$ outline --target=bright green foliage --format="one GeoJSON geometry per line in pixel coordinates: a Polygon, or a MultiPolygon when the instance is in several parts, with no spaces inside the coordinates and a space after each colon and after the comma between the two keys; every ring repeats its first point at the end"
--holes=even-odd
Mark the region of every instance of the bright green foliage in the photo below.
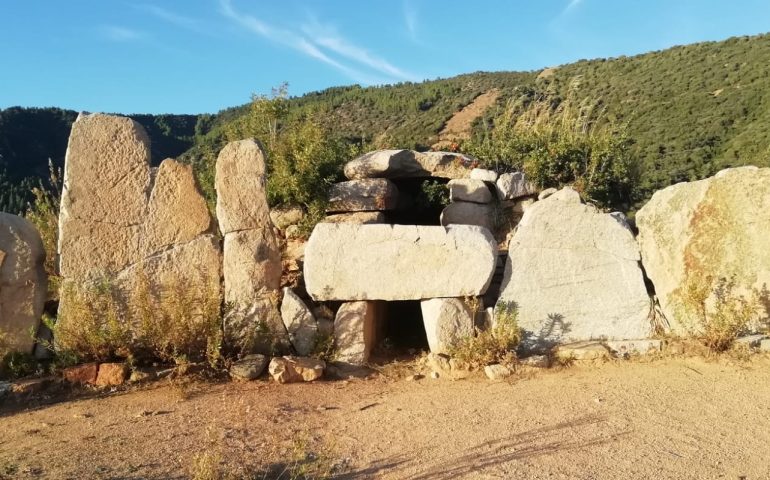
{"type": "MultiPolygon", "coordinates": [[[[623,179],[625,172],[604,166],[602,149],[638,157],[639,174],[631,210],[637,209],[654,191],[674,183],[708,177],[723,168],[748,164],[770,166],[770,34],[683,46],[632,57],[580,61],[554,69],[552,75],[538,76],[537,72],[480,72],[444,79],[379,87],[345,86],[290,98],[279,87],[274,96],[282,101],[258,106],[281,108],[256,112],[254,103],[188,119],[183,116],[134,116],[147,127],[152,139],[154,163],[182,151],[160,147],[195,144],[181,157],[194,165],[205,194],[213,202],[213,163],[237,123],[245,124],[249,134],[267,143],[280,136],[282,127],[304,118],[312,118],[324,132],[353,145],[365,145],[369,148],[404,148],[427,149],[438,140],[438,133],[449,118],[478,95],[496,87],[500,92],[499,103],[474,124],[476,132],[482,138],[501,125],[498,121],[510,102],[525,97],[550,99],[556,107],[566,98],[576,99],[592,131],[620,137],[597,147],[594,158],[602,177],[623,179]],[[249,121],[262,116],[278,118],[255,129],[249,127],[249,121]]],[[[31,198],[27,191],[45,177],[48,158],[60,167],[66,147],[66,140],[75,112],[52,109],[8,109],[0,113],[0,173],[0,210],[21,211],[31,198]]],[[[586,194],[605,204],[625,205],[625,193],[609,180],[600,178],[593,183],[609,188],[586,194]]],[[[534,172],[571,172],[574,161],[564,145],[555,145],[562,160],[555,167],[540,159],[548,150],[534,156],[545,165],[534,172]]],[[[478,152],[480,159],[493,164],[496,158],[478,152]]],[[[584,160],[586,152],[577,149],[584,160]]]]}
{"type": "Polygon", "coordinates": [[[49,166],[49,172],[48,189],[43,184],[32,189],[34,200],[28,206],[25,216],[36,228],[41,237],[46,256],[44,267],[49,281],[48,290],[49,298],[57,298],[58,294],[59,277],[56,265],[58,233],[58,221],[62,184],[62,174],[61,169],[56,169],[51,162],[49,166]]]}
{"type": "Polygon", "coordinates": [[[621,129],[604,124],[600,128],[592,105],[579,105],[570,98],[564,101],[544,96],[533,99],[530,92],[511,101],[506,109],[493,120],[497,127],[463,144],[463,150],[484,160],[486,166],[499,170],[524,170],[531,181],[544,188],[572,185],[587,199],[603,207],[626,211],[632,206],[634,188],[639,179],[632,142],[621,129]]]}

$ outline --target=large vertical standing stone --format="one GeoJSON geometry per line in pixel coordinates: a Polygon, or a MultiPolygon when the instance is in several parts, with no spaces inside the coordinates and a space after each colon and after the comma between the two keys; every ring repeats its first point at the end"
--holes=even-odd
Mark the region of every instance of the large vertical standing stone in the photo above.
{"type": "Polygon", "coordinates": [[[141,227],[146,215],[148,195],[151,189],[150,158],[150,142],[143,128],[130,118],[96,114],[81,114],[73,125],[66,154],[59,222],[59,236],[60,272],[63,277],[83,279],[90,276],[119,271],[141,258],[141,227]]]}
{"type": "Polygon", "coordinates": [[[656,192],[649,201],[636,215],[643,264],[648,276],[652,281],[663,312],[673,333],[684,334],[697,330],[700,306],[689,298],[688,291],[693,288],[705,290],[707,311],[711,313],[720,282],[733,283],[731,295],[748,299],[758,295],[760,320],[770,319],[770,168],[742,167],[724,170],[705,180],[677,184],[656,192]]]}
{"type": "Polygon", "coordinates": [[[600,212],[595,207],[582,204],[578,193],[566,187],[544,200],[534,203],[525,213],[511,241],[501,296],[497,305],[515,306],[518,312],[518,321],[523,330],[527,347],[546,348],[558,343],[595,339],[639,339],[648,337],[652,333],[649,319],[650,303],[639,262],[640,256],[639,248],[630,229],[611,215],[600,212]]]}
{"type": "Polygon", "coordinates": [[[34,342],[33,336],[39,325],[47,293],[47,280],[44,268],[45,252],[39,235],[32,224],[23,218],[0,211],[0,334],[6,347],[11,351],[31,353],[34,342]]]}
{"type": "Polygon", "coordinates": [[[336,354],[336,360],[356,365],[362,365],[367,362],[376,341],[380,307],[377,302],[368,301],[344,302],[336,314],[334,325],[334,331],[336,354]]]}
{"type": "Polygon", "coordinates": [[[215,185],[217,193],[216,209],[220,230],[225,237],[223,263],[225,300],[231,307],[225,319],[225,338],[228,343],[243,348],[254,348],[253,341],[255,332],[266,326],[272,335],[282,343],[286,342],[287,334],[278,310],[282,264],[280,248],[270,218],[266,194],[266,174],[265,155],[259,144],[253,138],[229,143],[220,153],[216,165],[215,185]]]}
{"type": "MultiPolygon", "coordinates": [[[[196,184],[191,167],[169,159],[163,161],[153,179],[150,166],[150,144],[144,128],[129,118],[98,114],[81,114],[73,125],[65,160],[64,183],[59,220],[59,244],[60,270],[65,285],[81,288],[92,279],[105,276],[117,280],[116,288],[124,290],[128,316],[134,311],[128,299],[140,280],[147,281],[158,301],[162,301],[160,293],[165,289],[181,289],[216,305],[221,304],[221,246],[212,231],[212,220],[205,201],[196,184]]],[[[68,322],[69,298],[65,295],[60,299],[59,321],[68,322]]]]}

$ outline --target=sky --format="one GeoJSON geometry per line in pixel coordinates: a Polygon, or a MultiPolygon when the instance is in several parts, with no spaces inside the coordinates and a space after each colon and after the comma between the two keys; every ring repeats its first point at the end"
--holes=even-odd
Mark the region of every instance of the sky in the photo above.
{"type": "Polygon", "coordinates": [[[0,106],[58,107],[91,112],[138,113],[211,113],[248,102],[252,94],[268,94],[272,88],[288,81],[291,96],[339,85],[377,85],[448,77],[473,71],[534,70],[584,59],[637,54],[683,44],[770,32],[770,0],[297,0],[0,0],[0,106]]]}

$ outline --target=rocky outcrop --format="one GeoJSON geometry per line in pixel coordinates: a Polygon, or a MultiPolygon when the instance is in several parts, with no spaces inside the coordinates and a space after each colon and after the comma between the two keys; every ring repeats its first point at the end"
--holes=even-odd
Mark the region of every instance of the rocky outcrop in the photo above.
{"type": "Polygon", "coordinates": [[[408,150],[377,150],[363,155],[347,163],[344,168],[345,175],[348,179],[383,178],[435,177],[450,178],[466,178],[476,159],[464,155],[450,152],[419,152],[408,150]]]}
{"type": "Polygon", "coordinates": [[[368,301],[344,302],[337,312],[334,323],[334,332],[336,360],[356,365],[364,365],[368,360],[376,341],[377,326],[380,321],[380,307],[377,302],[368,301]]]}
{"type": "Polygon", "coordinates": [[[482,228],[469,226],[438,227],[434,226],[388,225],[319,224],[315,228],[306,247],[304,270],[307,290],[315,300],[417,300],[429,298],[475,296],[482,294],[490,283],[497,255],[496,245],[490,233],[482,228]]]}
{"type": "Polygon", "coordinates": [[[261,328],[267,328],[274,337],[284,344],[289,340],[278,310],[282,266],[280,246],[271,222],[266,194],[265,156],[261,147],[254,139],[230,142],[220,152],[216,164],[217,218],[224,237],[223,268],[225,301],[231,306],[224,321],[226,342],[231,345],[246,350],[267,348],[263,345],[256,345],[254,336],[261,328]]]}
{"type": "Polygon", "coordinates": [[[291,343],[298,355],[303,356],[311,355],[315,347],[318,334],[318,325],[312,313],[301,299],[289,288],[284,288],[283,293],[284,294],[281,306],[281,316],[291,343]]]}
{"type": "Polygon", "coordinates": [[[579,195],[568,187],[527,209],[511,241],[501,296],[497,308],[516,306],[518,313],[518,321],[525,334],[525,347],[544,348],[559,343],[592,339],[634,339],[647,337],[652,333],[649,319],[650,303],[639,262],[640,253],[632,232],[610,215],[599,212],[596,208],[581,203],[579,195]]]}
{"type": "Polygon", "coordinates": [[[691,319],[699,315],[692,310],[699,308],[687,299],[689,289],[704,289],[708,312],[714,307],[714,299],[720,282],[732,283],[732,295],[749,299],[757,294],[760,298],[761,316],[767,318],[770,314],[767,310],[770,306],[770,201],[770,168],[740,167],[721,171],[713,177],[700,181],[676,184],[655,193],[650,200],[636,215],[643,264],[648,276],[653,283],[662,310],[673,332],[683,334],[696,328],[691,319]]]}
{"type": "Polygon", "coordinates": [[[490,203],[493,199],[492,194],[484,181],[472,179],[453,179],[448,184],[450,192],[450,200],[454,202],[456,201],[469,202],[484,204],[490,203]]]}
{"type": "Polygon", "coordinates": [[[440,218],[441,224],[445,226],[454,225],[473,225],[487,229],[491,232],[494,228],[494,217],[495,211],[492,205],[467,202],[453,202],[446,206],[442,212],[440,218]]]}
{"type": "Polygon", "coordinates": [[[421,301],[421,310],[429,347],[432,353],[441,354],[449,354],[452,346],[460,339],[473,335],[474,322],[473,313],[463,300],[456,298],[436,298],[421,301]]]}
{"type": "MultiPolygon", "coordinates": [[[[79,288],[93,279],[106,277],[116,279],[117,286],[131,293],[141,280],[157,294],[161,289],[182,288],[188,293],[196,293],[220,304],[221,250],[218,240],[212,232],[212,220],[203,197],[196,186],[191,167],[169,159],[163,161],[154,176],[150,167],[149,139],[141,126],[129,118],[99,114],[81,115],[73,125],[66,156],[59,225],[59,245],[60,269],[64,284],[79,288]]],[[[60,321],[66,321],[70,298],[65,294],[60,301],[60,321]]],[[[127,312],[131,312],[134,306],[129,303],[127,312]]]]}
{"type": "Polygon", "coordinates": [[[4,336],[3,341],[8,350],[26,353],[32,353],[34,342],[33,335],[39,326],[47,294],[47,279],[43,264],[45,259],[45,253],[40,236],[32,224],[22,217],[0,212],[0,335],[4,336]]]}
{"type": "Polygon", "coordinates": [[[375,178],[371,179],[353,180],[334,184],[330,190],[327,212],[353,212],[394,210],[398,203],[398,190],[392,182],[386,179],[375,178]]]}

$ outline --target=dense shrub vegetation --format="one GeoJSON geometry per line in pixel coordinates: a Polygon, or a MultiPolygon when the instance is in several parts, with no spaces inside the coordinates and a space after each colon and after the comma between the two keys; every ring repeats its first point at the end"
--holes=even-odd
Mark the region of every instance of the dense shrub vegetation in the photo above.
{"type": "MultiPolygon", "coordinates": [[[[450,116],[489,88],[500,89],[498,104],[476,123],[477,140],[490,134],[511,104],[524,96],[549,99],[556,109],[568,97],[575,105],[592,107],[582,111],[593,132],[606,132],[611,142],[601,147],[637,157],[639,169],[632,209],[636,208],[656,190],[673,183],[707,177],[724,167],[748,164],[770,166],[770,34],[689,45],[632,57],[581,61],[556,68],[551,75],[538,76],[538,72],[481,72],[419,83],[405,83],[382,87],[336,87],[294,98],[282,96],[277,122],[266,125],[275,135],[282,125],[302,124],[302,119],[310,119],[318,130],[350,145],[428,149],[437,139],[438,133],[450,116]]],[[[18,211],[30,200],[29,189],[46,177],[48,158],[60,168],[74,112],[55,109],[31,109],[9,108],[0,112],[0,210],[18,211]]],[[[240,124],[248,126],[247,118],[255,116],[253,103],[211,115],[189,116],[133,116],[146,127],[153,141],[154,162],[179,154],[192,146],[182,157],[198,167],[201,183],[210,198],[214,188],[206,168],[240,124]]],[[[589,194],[601,201],[617,203],[618,185],[611,185],[608,191],[589,194]]],[[[552,170],[567,171],[572,169],[546,163],[537,171],[547,176],[552,170]]],[[[257,133],[266,144],[265,126],[241,133],[257,133]]],[[[623,179],[625,173],[609,171],[623,179]]],[[[594,158],[603,157],[599,148],[594,158]]],[[[571,156],[571,152],[563,152],[562,158],[571,156]]]]}
{"type": "MultiPolygon", "coordinates": [[[[706,177],[725,167],[745,164],[770,165],[770,100],[766,93],[770,84],[770,36],[764,35],[690,45],[632,57],[582,61],[556,68],[552,75],[539,77],[535,72],[476,73],[419,83],[405,83],[383,87],[337,87],[288,99],[285,89],[277,91],[282,100],[274,111],[255,111],[254,102],[271,99],[258,96],[252,104],[228,109],[213,115],[133,115],[147,129],[153,141],[153,158],[156,163],[168,156],[177,156],[192,146],[182,157],[198,166],[202,185],[210,197],[214,193],[209,172],[204,167],[212,164],[219,149],[235,132],[257,134],[262,141],[289,125],[296,125],[295,132],[308,120],[320,131],[350,145],[428,149],[449,117],[482,92],[496,87],[502,92],[497,104],[475,127],[481,138],[497,127],[511,105],[525,95],[547,98],[556,105],[569,96],[578,104],[593,106],[584,119],[595,132],[606,132],[611,141],[602,148],[638,156],[639,166],[635,202],[637,208],[653,191],[676,182],[706,177]],[[251,119],[273,115],[277,121],[257,127],[251,119]],[[618,125],[623,127],[623,133],[614,139],[618,125]]],[[[0,114],[0,210],[19,212],[30,199],[29,189],[46,177],[48,158],[59,168],[64,156],[69,129],[76,113],[64,110],[8,108],[0,114]]],[[[617,203],[618,187],[612,184],[610,191],[587,194],[603,201],[617,203]]],[[[540,164],[539,174],[547,175],[554,170],[565,171],[563,165],[540,164]]],[[[543,156],[542,150],[533,149],[535,159],[543,156]]],[[[272,197],[272,201],[284,201],[281,195],[272,197]]],[[[555,148],[564,148],[562,143],[554,142],[555,148]]]]}

